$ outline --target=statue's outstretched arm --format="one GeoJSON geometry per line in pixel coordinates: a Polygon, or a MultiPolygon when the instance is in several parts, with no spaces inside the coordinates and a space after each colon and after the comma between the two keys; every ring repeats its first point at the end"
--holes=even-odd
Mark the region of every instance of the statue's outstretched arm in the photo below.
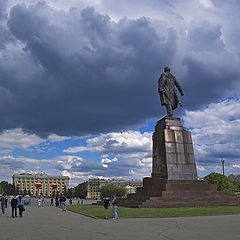
{"type": "Polygon", "coordinates": [[[184,96],[184,94],[181,86],[179,82],[175,79],[175,84],[179,91],[182,96],[184,96]]]}

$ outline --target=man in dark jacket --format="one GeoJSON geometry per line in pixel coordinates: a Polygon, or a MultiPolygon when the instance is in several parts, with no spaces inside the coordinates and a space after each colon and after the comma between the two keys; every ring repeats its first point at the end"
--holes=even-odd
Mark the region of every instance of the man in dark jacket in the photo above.
{"type": "Polygon", "coordinates": [[[18,202],[15,195],[14,196],[12,200],[11,200],[12,214],[12,218],[14,218],[14,214],[16,218],[17,216],[17,210],[18,202]]]}
{"type": "Polygon", "coordinates": [[[65,196],[61,196],[60,199],[61,206],[63,211],[66,211],[66,197],[65,196]]]}

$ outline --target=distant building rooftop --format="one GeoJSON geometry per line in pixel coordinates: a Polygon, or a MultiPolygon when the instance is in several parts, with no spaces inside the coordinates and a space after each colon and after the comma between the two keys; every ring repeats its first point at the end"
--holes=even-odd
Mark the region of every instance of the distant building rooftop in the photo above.
{"type": "Polygon", "coordinates": [[[25,173],[21,173],[19,174],[15,174],[11,177],[24,177],[24,176],[32,178],[62,178],[69,179],[69,177],[67,176],[61,176],[49,175],[45,173],[39,173],[33,174],[25,173]]]}

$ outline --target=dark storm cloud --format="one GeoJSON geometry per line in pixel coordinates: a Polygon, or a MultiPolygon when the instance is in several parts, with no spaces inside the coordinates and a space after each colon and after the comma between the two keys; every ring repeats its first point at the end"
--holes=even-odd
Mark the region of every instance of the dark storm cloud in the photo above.
{"type": "MultiPolygon", "coordinates": [[[[142,123],[147,119],[157,117],[164,114],[165,109],[160,110],[159,98],[157,92],[157,78],[165,65],[185,66],[187,70],[183,83],[185,95],[184,106],[188,109],[195,108],[223,96],[225,90],[231,90],[231,85],[222,80],[229,79],[234,82],[237,78],[236,71],[222,69],[224,61],[217,65],[210,64],[214,67],[221,71],[216,74],[216,70],[209,68],[208,61],[215,60],[224,54],[224,44],[221,39],[221,27],[209,25],[207,29],[204,25],[193,27],[185,41],[186,48],[183,56],[177,56],[178,49],[182,47],[176,30],[161,25],[161,29],[155,29],[150,20],[143,18],[135,20],[124,18],[116,22],[112,21],[109,16],[100,14],[92,8],[87,8],[82,10],[72,9],[67,12],[52,9],[42,2],[32,6],[16,5],[11,9],[7,25],[9,29],[8,36],[10,42],[11,33],[18,41],[7,50],[2,50],[2,56],[6,56],[6,61],[0,60],[0,111],[2,115],[0,119],[1,130],[18,127],[31,131],[43,136],[53,133],[61,135],[71,135],[94,134],[101,132],[123,130],[142,123]],[[203,60],[207,51],[212,58],[207,57],[203,60]],[[180,65],[174,63],[176,59],[180,59],[180,65]]],[[[176,67],[175,72],[182,71],[176,67]]]]}
{"type": "Polygon", "coordinates": [[[24,45],[20,56],[31,61],[34,71],[24,72],[11,76],[11,72],[4,72],[4,66],[1,66],[2,75],[1,80],[1,86],[8,94],[2,95],[5,104],[0,105],[1,112],[5,113],[11,121],[2,119],[2,125],[6,128],[21,127],[26,130],[30,130],[42,135],[53,132],[63,135],[73,135],[102,132],[112,130],[123,129],[131,125],[142,122],[146,118],[155,116],[159,110],[156,89],[156,77],[160,67],[163,66],[163,61],[169,62],[173,55],[176,35],[172,29],[166,36],[159,36],[148,20],[144,19],[133,20],[123,19],[116,23],[111,21],[109,17],[99,14],[92,8],[87,8],[80,12],[72,10],[67,13],[60,13],[64,23],[59,22],[59,15],[54,19],[49,19],[45,16],[50,9],[44,4],[39,4],[28,8],[24,5],[17,5],[11,9],[8,24],[10,31],[24,45]],[[28,79],[25,75],[29,75],[28,79]]]}
{"type": "Polygon", "coordinates": [[[207,22],[203,22],[198,26],[194,27],[189,31],[186,43],[187,44],[186,53],[182,60],[183,66],[187,69],[187,73],[185,76],[183,86],[186,95],[183,100],[184,104],[187,109],[196,109],[200,107],[216,101],[231,94],[238,92],[240,88],[236,88],[236,84],[238,84],[240,71],[237,65],[240,63],[236,53],[235,54],[228,51],[223,41],[222,31],[221,26],[214,26],[207,22]]]}
{"type": "Polygon", "coordinates": [[[6,9],[7,5],[7,0],[0,0],[0,21],[6,19],[7,17],[7,13],[6,9]]]}

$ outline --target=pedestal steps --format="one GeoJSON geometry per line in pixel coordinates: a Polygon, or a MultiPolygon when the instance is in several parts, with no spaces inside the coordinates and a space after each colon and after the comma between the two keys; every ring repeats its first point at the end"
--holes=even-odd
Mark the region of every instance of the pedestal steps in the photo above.
{"type": "Polygon", "coordinates": [[[213,184],[209,184],[205,181],[191,180],[167,180],[155,177],[151,178],[147,178],[144,182],[143,187],[137,189],[137,192],[134,194],[129,194],[126,199],[122,199],[119,203],[120,206],[133,207],[149,208],[156,207],[179,207],[202,206],[224,206],[222,205],[235,206],[240,205],[240,197],[236,197],[232,195],[232,192],[228,191],[217,191],[217,185],[213,184]]]}
{"type": "Polygon", "coordinates": [[[173,199],[169,198],[152,198],[147,200],[138,206],[141,208],[151,208],[172,207],[182,207],[203,206],[236,206],[240,205],[240,199],[239,197],[229,196],[201,196],[202,197],[188,198],[177,198],[173,199]]]}

